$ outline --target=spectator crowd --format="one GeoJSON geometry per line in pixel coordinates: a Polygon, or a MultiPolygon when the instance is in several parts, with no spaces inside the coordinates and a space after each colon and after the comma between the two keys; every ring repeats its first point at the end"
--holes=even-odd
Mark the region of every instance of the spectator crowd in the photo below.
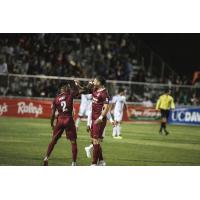
{"type": "MultiPolygon", "coordinates": [[[[133,34],[0,34],[0,72],[5,74],[10,73],[18,74],[39,75],[66,77],[72,77],[91,78],[97,75],[102,75],[108,80],[132,81],[137,82],[158,83],[183,85],[187,85],[191,83],[187,76],[171,76],[163,78],[157,77],[147,70],[149,66],[145,66],[144,57],[140,54],[137,37],[133,34]]],[[[57,89],[57,81],[52,79],[33,79],[29,78],[11,77],[9,81],[4,77],[0,75],[0,94],[6,95],[48,97],[53,97],[57,89]],[[10,86],[6,89],[5,87],[6,83],[10,86]]],[[[150,91],[149,87],[135,88],[131,86],[123,86],[127,88],[128,98],[129,101],[145,101],[145,99],[155,101],[154,92],[150,91]]],[[[195,91],[184,92],[182,89],[176,97],[177,102],[185,104],[191,103],[194,104],[199,104],[199,93],[195,91]]],[[[200,87],[200,81],[196,81],[196,88],[200,87]]]]}

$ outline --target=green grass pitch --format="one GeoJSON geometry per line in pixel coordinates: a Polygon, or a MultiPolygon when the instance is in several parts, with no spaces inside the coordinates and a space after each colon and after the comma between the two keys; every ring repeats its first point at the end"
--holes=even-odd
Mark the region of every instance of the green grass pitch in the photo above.
{"type": "MultiPolygon", "coordinates": [[[[123,139],[121,140],[112,139],[112,126],[108,123],[106,130],[106,136],[102,145],[105,160],[109,166],[147,166],[190,165],[200,165],[200,127],[178,126],[167,126],[171,134],[167,136],[161,136],[158,134],[159,124],[143,124],[141,125],[137,124],[123,123],[122,127],[123,139]]],[[[43,164],[43,158],[46,152],[47,146],[51,138],[51,130],[49,120],[44,119],[12,118],[0,117],[0,165],[25,166],[39,166],[43,164]]],[[[49,160],[49,165],[60,166],[71,165],[71,154],[70,143],[66,139],[64,133],[63,136],[56,145],[51,157],[49,160]]],[[[80,166],[88,166],[91,164],[91,160],[86,158],[84,147],[90,143],[89,135],[86,131],[85,122],[81,122],[80,128],[78,132],[78,157],[77,164],[80,166]]]]}

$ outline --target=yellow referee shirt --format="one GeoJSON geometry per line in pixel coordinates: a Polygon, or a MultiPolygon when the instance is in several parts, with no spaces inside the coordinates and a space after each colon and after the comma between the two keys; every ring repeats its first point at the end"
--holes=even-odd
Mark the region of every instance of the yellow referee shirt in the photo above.
{"type": "Polygon", "coordinates": [[[166,94],[162,95],[161,95],[158,100],[156,106],[157,111],[159,109],[169,110],[170,108],[174,109],[175,107],[174,100],[172,96],[166,94]]]}

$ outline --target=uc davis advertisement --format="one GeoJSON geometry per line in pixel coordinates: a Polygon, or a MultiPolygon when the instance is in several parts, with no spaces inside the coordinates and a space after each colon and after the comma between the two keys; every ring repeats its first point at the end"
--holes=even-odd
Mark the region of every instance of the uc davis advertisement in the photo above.
{"type": "Polygon", "coordinates": [[[170,124],[177,124],[194,125],[200,125],[200,108],[178,108],[170,112],[169,121],[170,124]]]}

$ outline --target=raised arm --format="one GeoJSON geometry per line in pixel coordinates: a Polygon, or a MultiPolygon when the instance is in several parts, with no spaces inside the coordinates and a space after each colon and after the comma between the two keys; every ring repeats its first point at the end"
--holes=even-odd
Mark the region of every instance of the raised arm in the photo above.
{"type": "Polygon", "coordinates": [[[74,80],[75,84],[78,89],[80,94],[91,94],[92,93],[93,85],[93,81],[90,81],[87,86],[81,86],[79,81],[78,80],[74,80]]]}

